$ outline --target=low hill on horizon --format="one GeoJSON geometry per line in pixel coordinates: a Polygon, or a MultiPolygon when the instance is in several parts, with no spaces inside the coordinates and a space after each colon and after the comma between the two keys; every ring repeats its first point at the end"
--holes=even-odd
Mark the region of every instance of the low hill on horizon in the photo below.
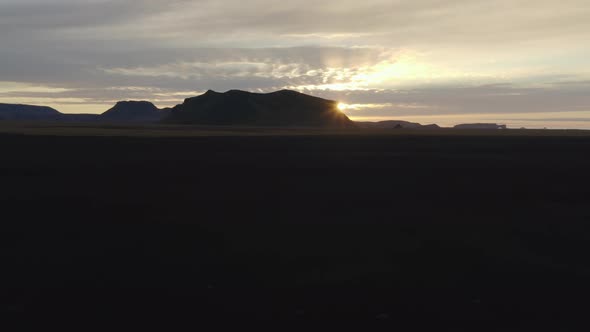
{"type": "MultiPolygon", "coordinates": [[[[244,126],[309,127],[376,129],[441,129],[437,124],[424,124],[399,120],[389,120],[373,122],[367,121],[352,121],[343,113],[338,110],[336,101],[328,100],[288,90],[283,90],[265,94],[233,90],[223,93],[208,90],[205,94],[187,99],[183,103],[171,108],[160,109],[149,101],[120,101],[108,110],[101,114],[78,113],[78,114],[62,113],[52,107],[35,105],[0,103],[0,121],[37,121],[79,123],[155,123],[244,126]]],[[[455,125],[452,129],[495,130],[507,129],[506,125],[491,123],[466,123],[455,125]]]]}
{"type": "Polygon", "coordinates": [[[423,125],[419,123],[397,120],[384,120],[386,121],[370,122],[366,121],[362,122],[355,122],[360,128],[369,129],[441,129],[437,124],[431,124],[423,125]]]}
{"type": "MultiPolygon", "coordinates": [[[[186,99],[183,103],[171,108],[160,109],[149,101],[120,101],[102,114],[64,114],[51,107],[19,104],[0,104],[0,120],[30,121],[86,122],[123,123],[156,123],[241,126],[312,127],[376,129],[440,129],[437,124],[424,124],[399,120],[388,120],[375,122],[350,120],[345,114],[338,110],[336,101],[324,99],[289,90],[283,90],[265,94],[234,90],[221,93],[210,90],[202,95],[186,99]]],[[[478,123],[474,124],[461,124],[453,127],[457,129],[506,129],[504,125],[478,123]]]]}
{"type": "Polygon", "coordinates": [[[455,129],[477,129],[492,130],[507,129],[507,126],[494,123],[467,123],[465,124],[459,124],[453,127],[455,129]]]}
{"type": "Polygon", "coordinates": [[[164,119],[164,123],[215,125],[236,125],[310,127],[353,128],[357,127],[346,115],[338,110],[336,101],[324,99],[288,90],[283,90],[265,94],[234,90],[222,93],[209,90],[205,94],[195,97],[186,99],[183,103],[172,108],[170,115],[164,119]]]}
{"type": "Polygon", "coordinates": [[[20,104],[0,104],[0,120],[23,120],[46,121],[53,121],[60,120],[63,114],[53,108],[45,106],[28,105],[20,104]]]}
{"type": "Polygon", "coordinates": [[[34,121],[67,122],[71,123],[76,122],[99,122],[126,123],[130,122],[141,123],[155,123],[161,120],[164,116],[168,114],[170,109],[158,109],[155,105],[150,102],[144,101],[121,101],[105,112],[101,114],[79,113],[75,114],[67,113],[62,113],[55,109],[47,106],[43,106],[19,104],[0,104],[0,120],[19,121],[34,121]]]}
{"type": "Polygon", "coordinates": [[[117,122],[155,122],[159,121],[167,115],[168,115],[168,111],[159,109],[153,103],[146,101],[119,101],[110,109],[100,115],[100,121],[117,122]]]}

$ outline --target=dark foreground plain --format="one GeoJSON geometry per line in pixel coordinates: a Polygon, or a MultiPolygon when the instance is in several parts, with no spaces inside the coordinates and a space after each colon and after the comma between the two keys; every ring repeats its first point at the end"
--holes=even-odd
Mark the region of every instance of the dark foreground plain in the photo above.
{"type": "Polygon", "coordinates": [[[403,132],[341,132],[328,135],[302,131],[186,129],[184,135],[168,127],[169,135],[152,128],[90,128],[85,136],[83,126],[23,130],[5,125],[0,136],[0,182],[2,282],[1,311],[5,319],[43,326],[74,326],[81,331],[153,328],[172,331],[181,326],[189,330],[278,324],[275,329],[366,329],[453,331],[587,330],[590,287],[590,206],[590,136],[583,132],[403,132]]]}

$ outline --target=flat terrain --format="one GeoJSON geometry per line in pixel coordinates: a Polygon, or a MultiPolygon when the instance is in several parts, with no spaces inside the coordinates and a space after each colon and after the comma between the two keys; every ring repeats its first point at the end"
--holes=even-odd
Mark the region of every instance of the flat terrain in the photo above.
{"type": "Polygon", "coordinates": [[[0,134],[11,134],[41,136],[89,136],[94,137],[98,136],[137,137],[182,137],[257,136],[407,136],[479,136],[494,137],[498,136],[567,137],[590,137],[590,130],[569,130],[519,129],[501,130],[453,129],[449,128],[431,129],[339,129],[272,127],[232,126],[212,126],[157,124],[151,124],[81,123],[46,122],[34,121],[30,122],[22,121],[0,121],[0,134]]]}
{"type": "Polygon", "coordinates": [[[3,315],[25,319],[27,323],[49,324],[57,321],[75,324],[82,331],[112,327],[115,318],[124,318],[131,330],[146,326],[170,330],[177,324],[195,330],[209,323],[240,325],[276,321],[296,329],[301,324],[327,324],[328,331],[343,326],[360,330],[376,327],[405,330],[462,331],[585,330],[590,284],[590,208],[590,136],[584,131],[519,131],[477,132],[456,131],[320,132],[311,130],[163,127],[143,128],[0,124],[0,195],[3,273],[1,309],[3,315]]]}

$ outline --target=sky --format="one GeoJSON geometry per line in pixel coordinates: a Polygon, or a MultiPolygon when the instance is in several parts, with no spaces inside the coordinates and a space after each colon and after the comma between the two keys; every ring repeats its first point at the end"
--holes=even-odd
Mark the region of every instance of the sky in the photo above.
{"type": "Polygon", "coordinates": [[[265,92],[288,88],[341,102],[345,113],[355,120],[372,121],[396,119],[444,125],[472,122],[498,122],[514,127],[541,128],[590,128],[590,1],[586,0],[300,0],[281,1],[257,0],[0,0],[0,102],[49,105],[65,113],[101,113],[120,100],[150,100],[160,107],[172,106],[209,89],[223,92],[232,89],[265,92]]]}

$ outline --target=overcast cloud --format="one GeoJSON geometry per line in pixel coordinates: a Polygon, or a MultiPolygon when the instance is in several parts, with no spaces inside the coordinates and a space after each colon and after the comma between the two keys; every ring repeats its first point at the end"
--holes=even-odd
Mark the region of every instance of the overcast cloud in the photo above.
{"type": "Polygon", "coordinates": [[[46,104],[67,112],[101,112],[120,99],[145,99],[154,101],[158,106],[170,106],[207,89],[265,91],[288,88],[335,99],[351,105],[346,112],[356,119],[379,119],[396,118],[458,122],[471,119],[481,119],[533,126],[565,126],[590,128],[590,3],[586,0],[445,0],[371,0],[359,1],[337,0],[311,1],[226,0],[174,1],[139,0],[0,0],[0,102],[46,104]]]}

